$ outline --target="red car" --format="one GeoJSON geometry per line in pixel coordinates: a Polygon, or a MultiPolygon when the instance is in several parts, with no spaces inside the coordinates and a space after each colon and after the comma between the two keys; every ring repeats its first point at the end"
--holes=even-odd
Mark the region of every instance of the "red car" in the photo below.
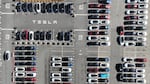
{"type": "Polygon", "coordinates": [[[100,71],[99,70],[98,68],[88,68],[87,71],[88,72],[92,73],[96,73],[100,71]]]}
{"type": "Polygon", "coordinates": [[[36,78],[25,78],[25,81],[36,81],[36,78]]]}
{"type": "Polygon", "coordinates": [[[25,71],[36,71],[36,67],[27,67],[26,66],[25,71]]]}
{"type": "Polygon", "coordinates": [[[147,59],[145,58],[135,58],[134,61],[137,62],[147,62],[147,59]]]}
{"type": "Polygon", "coordinates": [[[108,15],[100,15],[99,18],[102,19],[110,19],[110,16],[108,15]]]}
{"type": "Polygon", "coordinates": [[[125,8],[132,9],[137,9],[138,7],[138,5],[137,4],[133,5],[132,4],[129,4],[125,5],[125,8]]]}
{"type": "Polygon", "coordinates": [[[98,4],[89,4],[88,7],[91,8],[100,8],[109,9],[110,7],[110,5],[98,4]]]}
{"type": "Polygon", "coordinates": [[[125,16],[124,19],[127,20],[137,20],[138,18],[138,16],[125,16]]]}

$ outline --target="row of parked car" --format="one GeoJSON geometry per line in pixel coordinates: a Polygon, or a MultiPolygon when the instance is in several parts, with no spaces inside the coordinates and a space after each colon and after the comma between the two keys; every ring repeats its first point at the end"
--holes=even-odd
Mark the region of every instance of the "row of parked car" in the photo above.
{"type": "Polygon", "coordinates": [[[147,62],[147,58],[145,58],[141,57],[143,58],[139,57],[141,58],[137,57],[133,58],[135,57],[123,57],[122,60],[123,63],[122,64],[118,64],[116,65],[116,69],[118,73],[117,74],[117,80],[121,82],[136,83],[142,83],[140,84],[144,83],[144,84],[146,83],[145,74],[145,65],[146,67],[145,63],[147,62]]]}
{"type": "Polygon", "coordinates": [[[93,84],[98,83],[108,83],[109,81],[109,74],[110,76],[109,71],[110,71],[109,64],[109,58],[107,57],[87,57],[87,83],[91,84],[95,83],[93,84]]]}
{"type": "Polygon", "coordinates": [[[36,53],[35,55],[36,51],[35,53],[36,47],[34,46],[15,46],[14,51],[15,49],[14,54],[14,63],[15,67],[14,65],[14,70],[12,74],[13,74],[13,80],[14,78],[13,82],[15,82],[17,84],[20,82],[27,81],[25,82],[29,82],[29,84],[36,84],[32,82],[36,82],[37,79],[36,78],[37,73],[36,72],[36,55],[35,57],[36,53]]]}
{"type": "Polygon", "coordinates": [[[73,3],[39,3],[41,2],[33,3],[21,2],[17,2],[15,6],[16,12],[28,12],[43,13],[62,13],[71,14],[72,16],[73,12],[73,3]]]}
{"type": "Polygon", "coordinates": [[[53,56],[52,58],[51,56],[50,63],[50,67],[53,68],[59,68],[59,69],[58,73],[57,71],[51,71],[53,69],[50,69],[50,81],[51,84],[56,83],[67,84],[71,84],[73,80],[72,79],[73,75],[72,77],[73,73],[72,75],[73,60],[74,62],[73,57],[67,57],[69,56],[63,57],[53,56]]]}
{"type": "Polygon", "coordinates": [[[120,35],[119,39],[120,37],[120,45],[125,46],[145,46],[146,44],[146,39],[147,41],[146,35],[147,37],[146,27],[148,23],[147,22],[148,16],[148,12],[147,7],[148,9],[148,4],[149,0],[125,0],[125,10],[126,8],[125,12],[124,21],[124,26],[120,26],[117,28],[118,32],[119,36],[120,35]]]}
{"type": "Polygon", "coordinates": [[[87,45],[90,46],[110,46],[109,38],[108,36],[109,32],[108,31],[110,27],[109,26],[110,20],[109,22],[110,16],[110,5],[111,1],[109,0],[98,0],[98,2],[96,3],[92,3],[88,4],[88,15],[89,13],[88,17],[89,21],[88,32],[87,41],[88,39],[87,45]]]}
{"type": "MultiPolygon", "coordinates": [[[[53,33],[52,35],[53,32],[51,30],[45,31],[34,31],[25,30],[21,31],[16,31],[15,34],[15,40],[28,40],[30,41],[37,40],[35,41],[39,40],[44,41],[45,40],[49,40],[47,41],[52,40],[55,38],[52,38],[53,33]]],[[[56,35],[56,39],[59,41],[70,41],[72,36],[72,32],[70,31],[60,31],[62,32],[58,32],[56,35]]]]}

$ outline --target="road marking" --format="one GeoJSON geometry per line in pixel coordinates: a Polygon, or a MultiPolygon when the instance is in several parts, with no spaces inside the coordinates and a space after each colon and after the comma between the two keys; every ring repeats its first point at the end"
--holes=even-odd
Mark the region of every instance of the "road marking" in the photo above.
{"type": "Polygon", "coordinates": [[[15,30],[10,28],[6,29],[0,28],[0,30],[12,30],[10,31],[15,30]]]}
{"type": "Polygon", "coordinates": [[[83,35],[78,35],[78,40],[83,40],[83,35]]]}
{"type": "Polygon", "coordinates": [[[10,39],[10,35],[8,34],[6,34],[5,37],[6,40],[9,40],[10,39]]]}
{"type": "Polygon", "coordinates": [[[86,29],[74,29],[74,31],[89,31],[86,29]]]}
{"type": "Polygon", "coordinates": [[[79,10],[83,10],[84,8],[84,4],[80,5],[79,6],[79,10]]]}
{"type": "Polygon", "coordinates": [[[10,9],[10,3],[6,3],[5,6],[5,8],[10,9]]]}
{"type": "Polygon", "coordinates": [[[16,14],[14,13],[10,13],[4,12],[0,12],[0,14],[16,14]]]}
{"type": "Polygon", "coordinates": [[[88,16],[90,14],[73,14],[76,16],[88,16]]]}

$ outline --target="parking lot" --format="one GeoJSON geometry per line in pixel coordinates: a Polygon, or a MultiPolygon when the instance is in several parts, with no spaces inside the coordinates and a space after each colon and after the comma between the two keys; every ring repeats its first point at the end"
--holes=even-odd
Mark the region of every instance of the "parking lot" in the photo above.
{"type": "MultiPolygon", "coordinates": [[[[150,19],[148,18],[137,20],[140,16],[149,16],[150,9],[148,8],[142,9],[144,8],[137,9],[137,8],[131,9],[133,11],[136,9],[136,13],[139,10],[144,10],[149,12],[145,14],[126,14],[125,12],[131,8],[126,7],[127,3],[123,0],[111,0],[110,7],[102,8],[89,8],[89,4],[98,4],[98,0],[55,0],[22,0],[23,2],[19,3],[9,0],[3,0],[0,5],[1,6],[0,19],[0,84],[65,84],[128,84],[149,84],[150,82],[148,79],[150,76],[149,72],[150,68],[149,55],[150,46],[149,33],[150,31],[149,26],[150,19]],[[68,4],[73,5],[73,10],[71,9],[67,11],[63,9],[60,12],[54,9],[55,11],[38,11],[27,12],[26,9],[21,9],[21,11],[15,7],[21,4],[25,4],[24,2],[40,2],[51,3],[52,7],[56,5],[70,6],[68,4]],[[124,69],[132,68],[133,69],[141,69],[145,71],[141,72],[118,72],[115,65],[120,63],[123,65],[124,69]],[[118,81],[117,74],[135,74],[133,78],[129,77],[124,77],[124,80],[118,81]],[[4,52],[8,50],[12,53],[12,57],[8,60],[3,60],[4,52]],[[142,30],[135,29],[127,30],[124,28],[127,26],[132,26],[136,27],[139,26],[146,27],[146,29],[142,30]],[[123,45],[118,42],[117,37],[131,37],[130,40],[125,40],[123,45]],[[94,20],[102,20],[94,18],[100,18],[109,23],[108,24],[94,23],[94,20]],[[98,9],[108,9],[103,15],[103,10],[101,13],[97,14],[92,11],[98,9]],[[134,61],[134,59],[138,58],[146,58],[148,61],[142,62],[134,61]],[[146,67],[136,67],[135,63],[141,63],[146,67]],[[122,58],[130,58],[131,61],[122,61],[122,58]],[[134,83],[141,79],[146,83],[134,83]],[[133,64],[133,67],[127,67],[126,68],[127,64],[133,64]],[[101,30],[102,27],[98,26],[104,26],[107,28],[101,30]],[[143,74],[141,78],[135,76],[143,74]],[[126,79],[134,79],[136,80],[131,80],[133,83],[128,82],[131,81],[126,79]],[[117,27],[124,29],[120,29],[118,34],[117,27]],[[145,32],[142,34],[137,34],[137,32],[145,32]],[[135,19],[131,19],[130,16],[134,16],[135,19]],[[97,37],[94,41],[91,37],[97,37]],[[18,50],[14,49],[18,46],[18,50]],[[106,60],[101,62],[101,59],[106,60]],[[97,29],[93,30],[95,26],[97,29]],[[96,35],[93,34],[97,31],[96,35]],[[134,21],[132,22],[126,22],[128,21],[134,21]],[[143,23],[137,21],[143,21],[143,23]],[[145,45],[143,46],[137,46],[139,45],[145,45]],[[18,76],[20,72],[21,76],[18,76]],[[93,73],[94,77],[91,77],[93,73]],[[59,2],[58,4],[54,2],[59,2]],[[89,11],[91,9],[92,13],[89,11]],[[91,61],[88,60],[89,57],[91,61]],[[19,70],[20,67],[21,73],[19,70]],[[146,31],[146,35],[144,34],[146,31]],[[107,35],[100,35],[105,34],[107,35]]],[[[32,5],[38,4],[40,3],[34,3],[32,5]]],[[[150,6],[150,2],[146,5],[150,6]]]]}

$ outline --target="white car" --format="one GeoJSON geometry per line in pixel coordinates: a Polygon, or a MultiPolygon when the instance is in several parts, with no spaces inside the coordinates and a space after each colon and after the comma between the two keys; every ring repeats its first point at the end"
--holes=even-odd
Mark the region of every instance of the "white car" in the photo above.
{"type": "Polygon", "coordinates": [[[136,71],[138,73],[145,73],[145,69],[137,68],[136,71]]]}
{"type": "Polygon", "coordinates": [[[132,15],[130,14],[135,15],[137,14],[137,10],[127,10],[124,12],[128,15],[132,15]]]}
{"type": "Polygon", "coordinates": [[[139,1],[137,0],[126,0],[126,3],[137,3],[139,1]]]}
{"type": "Polygon", "coordinates": [[[10,60],[11,56],[11,52],[7,50],[4,52],[3,59],[6,60],[10,60]]]}
{"type": "Polygon", "coordinates": [[[136,78],[145,78],[145,74],[136,74],[136,78]]]}
{"type": "Polygon", "coordinates": [[[136,84],[146,84],[146,80],[144,79],[136,79],[136,84]]]}
{"type": "Polygon", "coordinates": [[[135,67],[135,63],[125,63],[124,62],[123,67],[127,68],[131,67],[129,68],[135,67]]]}
{"type": "Polygon", "coordinates": [[[56,57],[52,57],[51,60],[54,61],[61,61],[63,59],[61,57],[55,56],[56,57]]]}
{"type": "Polygon", "coordinates": [[[51,78],[51,82],[61,82],[62,81],[61,78],[51,78]]]}
{"type": "Polygon", "coordinates": [[[29,40],[34,40],[34,32],[33,31],[29,31],[29,40]]]}
{"type": "Polygon", "coordinates": [[[143,9],[144,9],[148,8],[148,4],[138,4],[138,8],[143,9]]]}
{"type": "Polygon", "coordinates": [[[148,19],[148,16],[146,15],[142,15],[138,16],[139,21],[140,20],[144,20],[148,19]]]}
{"type": "Polygon", "coordinates": [[[97,78],[98,77],[98,73],[89,73],[87,74],[89,78],[95,78],[93,77],[97,78]]]}
{"type": "Polygon", "coordinates": [[[100,42],[100,46],[110,46],[112,44],[109,42],[100,42]]]}
{"type": "Polygon", "coordinates": [[[87,79],[87,82],[91,84],[97,84],[98,83],[98,79],[87,79]]]}
{"type": "Polygon", "coordinates": [[[35,8],[35,12],[40,13],[41,13],[41,3],[35,3],[34,8],[35,8]]]}
{"type": "Polygon", "coordinates": [[[51,76],[54,77],[61,77],[61,73],[52,73],[51,76]]]}
{"type": "Polygon", "coordinates": [[[139,25],[147,25],[147,21],[142,20],[138,20],[137,23],[139,25]]]}
{"type": "Polygon", "coordinates": [[[124,46],[135,46],[136,44],[136,42],[132,41],[126,41],[125,43],[124,41],[124,46]]]}
{"type": "Polygon", "coordinates": [[[145,37],[137,37],[137,39],[135,40],[140,41],[147,41],[147,38],[145,37]]]}
{"type": "Polygon", "coordinates": [[[15,71],[25,71],[25,67],[15,67],[15,71]]]}
{"type": "Polygon", "coordinates": [[[72,69],[68,67],[62,67],[61,71],[64,72],[72,72],[72,69]]]}
{"type": "Polygon", "coordinates": [[[100,39],[102,41],[109,41],[109,37],[107,36],[100,36],[99,40],[100,39]]]}
{"type": "Polygon", "coordinates": [[[148,3],[150,1],[148,0],[138,0],[138,3],[148,3]]]}
{"type": "Polygon", "coordinates": [[[143,31],[137,31],[136,34],[138,36],[147,36],[147,32],[143,31]]]}
{"type": "Polygon", "coordinates": [[[15,75],[15,77],[25,77],[25,73],[23,72],[16,72],[15,75]]]}
{"type": "Polygon", "coordinates": [[[123,57],[122,60],[124,62],[133,62],[134,60],[134,58],[130,57],[123,57]]]}
{"type": "Polygon", "coordinates": [[[29,77],[36,77],[36,73],[30,72],[26,72],[26,76],[29,77]]]}
{"type": "Polygon", "coordinates": [[[106,25],[110,23],[110,21],[108,20],[95,20],[97,19],[93,20],[95,19],[89,21],[90,24],[105,24],[106,25]]]}
{"type": "Polygon", "coordinates": [[[62,63],[60,63],[56,62],[58,63],[53,63],[51,64],[53,68],[54,67],[62,67],[62,63]]]}
{"type": "Polygon", "coordinates": [[[148,10],[137,10],[137,14],[148,14],[148,10]]]}
{"type": "Polygon", "coordinates": [[[99,30],[99,25],[92,25],[88,27],[88,30],[99,30]]]}
{"type": "Polygon", "coordinates": [[[89,36],[88,35],[87,40],[99,40],[99,36],[89,36]]]}
{"type": "Polygon", "coordinates": [[[100,67],[109,67],[109,63],[100,63],[100,67]]]}

